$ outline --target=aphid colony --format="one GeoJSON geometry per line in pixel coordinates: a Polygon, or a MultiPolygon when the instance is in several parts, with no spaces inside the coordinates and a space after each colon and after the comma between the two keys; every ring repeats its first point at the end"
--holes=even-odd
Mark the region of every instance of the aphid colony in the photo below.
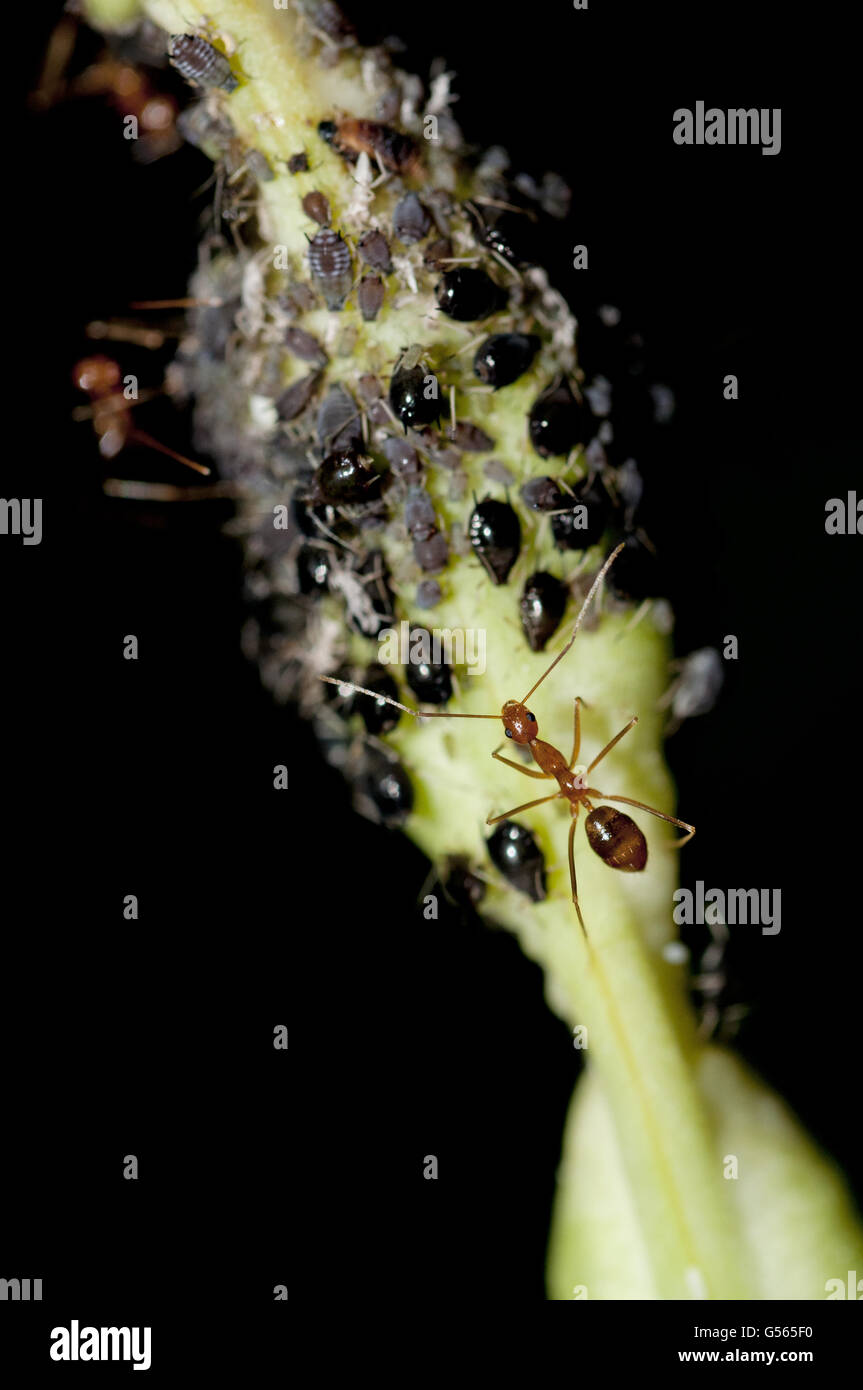
{"type": "MultiPolygon", "coordinates": [[[[452,564],[473,564],[486,584],[513,587],[513,614],[531,651],[542,652],[562,622],[584,552],[606,539],[623,539],[609,583],[619,599],[650,593],[649,559],[623,479],[631,460],[609,460],[611,429],[575,369],[572,316],[536,266],[542,239],[539,193],[527,195],[494,164],[473,179],[473,196],[462,204],[430,178],[425,142],[396,124],[417,97],[404,74],[389,73],[394,84],[405,83],[399,100],[381,100],[387,119],[355,119],[337,111],[310,129],[307,144],[281,162],[308,227],[305,253],[285,270],[261,269],[254,191],[275,173],[259,151],[238,149],[230,121],[230,95],[247,76],[209,38],[188,33],[170,39],[170,61],[201,93],[178,122],[185,136],[217,156],[217,222],[195,280],[188,346],[182,346],[173,379],[197,402],[196,442],[232,481],[254,480],[251,505],[239,518],[245,534],[252,619],[249,644],[274,690],[292,691],[307,659],[302,635],[322,599],[342,605],[349,629],[372,641],[396,618],[396,595],[413,583],[417,608],[433,608],[444,597],[452,564]],[[471,392],[496,399],[528,383],[529,401],[519,453],[495,458],[496,440],[470,417],[471,392]],[[384,358],[365,341],[366,370],[356,368],[355,342],[408,299],[428,303],[421,339],[384,358]],[[367,195],[353,221],[315,186],[315,167],[327,145],[363,180],[367,195]],[[560,558],[559,574],[530,563],[538,535],[550,535],[560,558]],[[476,459],[489,482],[480,494],[464,495],[476,459]],[[461,349],[437,340],[436,317],[461,334],[461,349]],[[272,517],[289,496],[288,528],[274,528],[272,517]],[[248,428],[250,396],[256,403],[260,425],[248,428]],[[403,537],[394,576],[392,535],[403,537]]],[[[380,667],[339,668],[337,650],[326,667],[340,682],[330,708],[361,719],[368,736],[354,774],[362,807],[389,825],[402,823],[414,804],[410,778],[381,739],[405,711],[394,676],[380,667]]],[[[506,734],[530,749],[541,770],[527,775],[555,777],[576,818],[584,804],[589,843],[612,868],[643,868],[647,845],[634,823],[620,812],[588,805],[587,788],[572,781],[578,742],[571,762],[536,739],[535,723],[522,702],[503,715],[506,734]]],[[[542,859],[528,829],[499,816],[488,846],[491,860],[513,885],[538,899],[545,892],[542,859]]],[[[90,366],[77,383],[88,392],[103,453],[112,431],[125,430],[125,442],[145,442],[117,401],[117,382],[90,366]]],[[[456,688],[449,665],[429,661],[405,666],[403,677],[415,699],[442,715],[456,688]]],[[[335,22],[336,6],[315,2],[304,10],[335,53],[354,41],[335,22]]]]}

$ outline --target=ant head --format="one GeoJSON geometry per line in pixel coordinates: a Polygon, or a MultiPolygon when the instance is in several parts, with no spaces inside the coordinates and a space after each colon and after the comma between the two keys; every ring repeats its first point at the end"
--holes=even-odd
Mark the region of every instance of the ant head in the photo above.
{"type": "Polygon", "coordinates": [[[73,382],[77,388],[91,395],[106,395],[119,386],[122,378],[119,366],[114,360],[102,355],[95,355],[78,362],[73,370],[73,382]]]}
{"type": "Polygon", "coordinates": [[[506,736],[519,744],[525,745],[538,736],[538,726],[534,714],[529,711],[523,703],[512,700],[504,704],[501,714],[506,736]]]}

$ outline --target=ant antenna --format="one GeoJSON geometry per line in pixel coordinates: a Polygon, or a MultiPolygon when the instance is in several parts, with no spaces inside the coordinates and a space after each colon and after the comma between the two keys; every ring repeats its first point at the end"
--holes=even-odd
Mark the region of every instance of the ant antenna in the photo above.
{"type": "Polygon", "coordinates": [[[489,719],[500,720],[500,714],[480,714],[437,711],[428,712],[416,710],[380,693],[350,682],[329,676],[321,675],[318,679],[336,686],[341,690],[349,690],[368,695],[378,701],[384,702],[409,714],[418,719],[433,717],[481,719],[489,719]]]}
{"type": "Polygon", "coordinates": [[[625,547],[625,543],[621,542],[607,558],[598,573],[585,599],[575,623],[571,637],[543,674],[527,693],[521,703],[525,703],[572,647],[583,619],[592,600],[606,574],[617,557],[625,547]]]}

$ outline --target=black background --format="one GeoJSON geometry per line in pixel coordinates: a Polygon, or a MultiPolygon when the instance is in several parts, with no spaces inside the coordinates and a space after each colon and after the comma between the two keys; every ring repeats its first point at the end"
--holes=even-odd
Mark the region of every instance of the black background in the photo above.
{"type": "MultiPolygon", "coordinates": [[[[44,1277],[46,1320],[154,1322],[183,1348],[180,1318],[228,1299],[263,1328],[276,1282],[307,1303],[394,1305],[542,1299],[545,1243],[560,1133],[578,1062],[564,1026],[545,1009],[540,975],[507,936],[446,911],[425,923],[418,905],[427,864],[409,844],[354,817],[345,786],[322,762],[308,729],[269,701],[239,651],[242,564],[221,503],[157,506],[104,499],[100,459],[89,426],[72,422],[71,366],[87,349],[85,322],[125,312],[130,299],[181,295],[193,261],[208,164],[188,148],[146,168],[133,163],[116,112],[82,100],[42,115],[16,109],[7,153],[7,389],[3,495],[46,498],[41,547],[4,537],[4,782],[10,815],[2,837],[6,965],[3,975],[3,1276],[44,1277]],[[272,766],[289,764],[291,792],[272,792],[272,766]],[[440,1156],[441,1181],[422,1181],[423,1154],[440,1156]],[[272,1028],[290,1026],[290,1053],[273,1052],[272,1028]],[[139,894],[140,921],[123,922],[124,894],[139,894]],[[141,660],[121,659],[124,634],[139,635],[141,660]],[[126,1153],[139,1158],[139,1182],[121,1177],[126,1153]]],[[[476,144],[503,143],[517,168],[559,170],[574,188],[573,213],[550,252],[554,275],[583,321],[582,362],[602,372],[602,341],[589,327],[594,305],[612,302],[644,337],[650,375],[673,386],[679,407],[672,427],[638,454],[648,480],[649,529],[669,567],[680,654],[736,633],[740,652],[716,712],[682,728],[667,747],[682,806],[700,830],[683,859],[683,883],[782,888],[782,935],[739,934],[731,953],[732,1001],[751,1007],[738,1044],[863,1190],[856,1110],[860,963],[855,804],[859,772],[858,538],[825,536],[824,502],[856,485],[861,434],[856,395],[858,320],[853,295],[852,114],[827,10],[805,10],[806,30],[785,10],[760,4],[736,15],[639,6],[544,7],[541,20],[465,0],[455,21],[387,1],[374,6],[380,33],[400,32],[418,70],[442,53],[458,75],[456,117],[476,144]],[[672,111],[700,100],[720,106],[782,107],[782,153],[673,145],[672,111]],[[590,271],[569,270],[573,242],[589,246],[590,271]],[[722,378],[739,376],[740,401],[723,401],[722,378]]],[[[11,72],[23,101],[52,21],[48,6],[23,39],[11,72]]],[[[190,425],[165,402],[148,407],[146,428],[182,450],[190,425]]],[[[171,464],[139,453],[117,462],[117,474],[184,481],[171,464]]],[[[158,384],[166,357],[130,349],[122,361],[146,386],[158,384]]]]}

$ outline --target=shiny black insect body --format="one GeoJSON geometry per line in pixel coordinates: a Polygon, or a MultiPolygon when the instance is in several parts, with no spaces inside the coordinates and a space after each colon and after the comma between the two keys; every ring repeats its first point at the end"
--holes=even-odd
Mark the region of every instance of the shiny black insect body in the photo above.
{"type": "Polygon", "coordinates": [[[504,584],[518,557],[521,540],[521,530],[518,518],[512,507],[507,503],[488,498],[477,504],[470,518],[468,534],[472,547],[495,584],[504,584]]]}
{"type": "Polygon", "coordinates": [[[315,483],[319,496],[326,502],[336,505],[359,504],[373,500],[378,495],[380,479],[370,459],[351,449],[343,449],[328,455],[315,472],[315,483]]]}
{"type": "Polygon", "coordinates": [[[562,620],[567,602],[567,589],[561,581],[546,571],[539,571],[530,576],[525,584],[520,602],[520,612],[523,629],[531,650],[535,652],[542,651],[562,620]]]}
{"type": "Polygon", "coordinates": [[[427,371],[417,359],[417,349],[412,349],[401,358],[392,376],[389,395],[391,407],[395,415],[404,426],[414,428],[432,423],[438,419],[440,413],[439,400],[439,385],[435,376],[427,371]]]}
{"type": "Polygon", "coordinates": [[[447,270],[434,289],[438,305],[449,317],[459,321],[473,321],[487,318],[503,307],[505,297],[501,289],[483,269],[468,267],[447,270]]]}
{"type": "Polygon", "coordinates": [[[539,336],[516,333],[492,335],[481,344],[474,357],[473,369],[476,376],[484,383],[498,389],[514,382],[529,369],[541,344],[539,336]]]}
{"type": "Polygon", "coordinates": [[[531,833],[524,825],[508,820],[502,820],[487,842],[489,854],[493,863],[512,886],[537,902],[545,900],[547,894],[544,858],[535,839],[531,833]]]}
{"type": "Polygon", "coordinates": [[[582,442],[586,429],[586,408],[577,401],[568,382],[564,378],[550,387],[540,395],[531,410],[529,418],[529,437],[534,450],[543,458],[567,454],[577,443],[582,442]]]}

